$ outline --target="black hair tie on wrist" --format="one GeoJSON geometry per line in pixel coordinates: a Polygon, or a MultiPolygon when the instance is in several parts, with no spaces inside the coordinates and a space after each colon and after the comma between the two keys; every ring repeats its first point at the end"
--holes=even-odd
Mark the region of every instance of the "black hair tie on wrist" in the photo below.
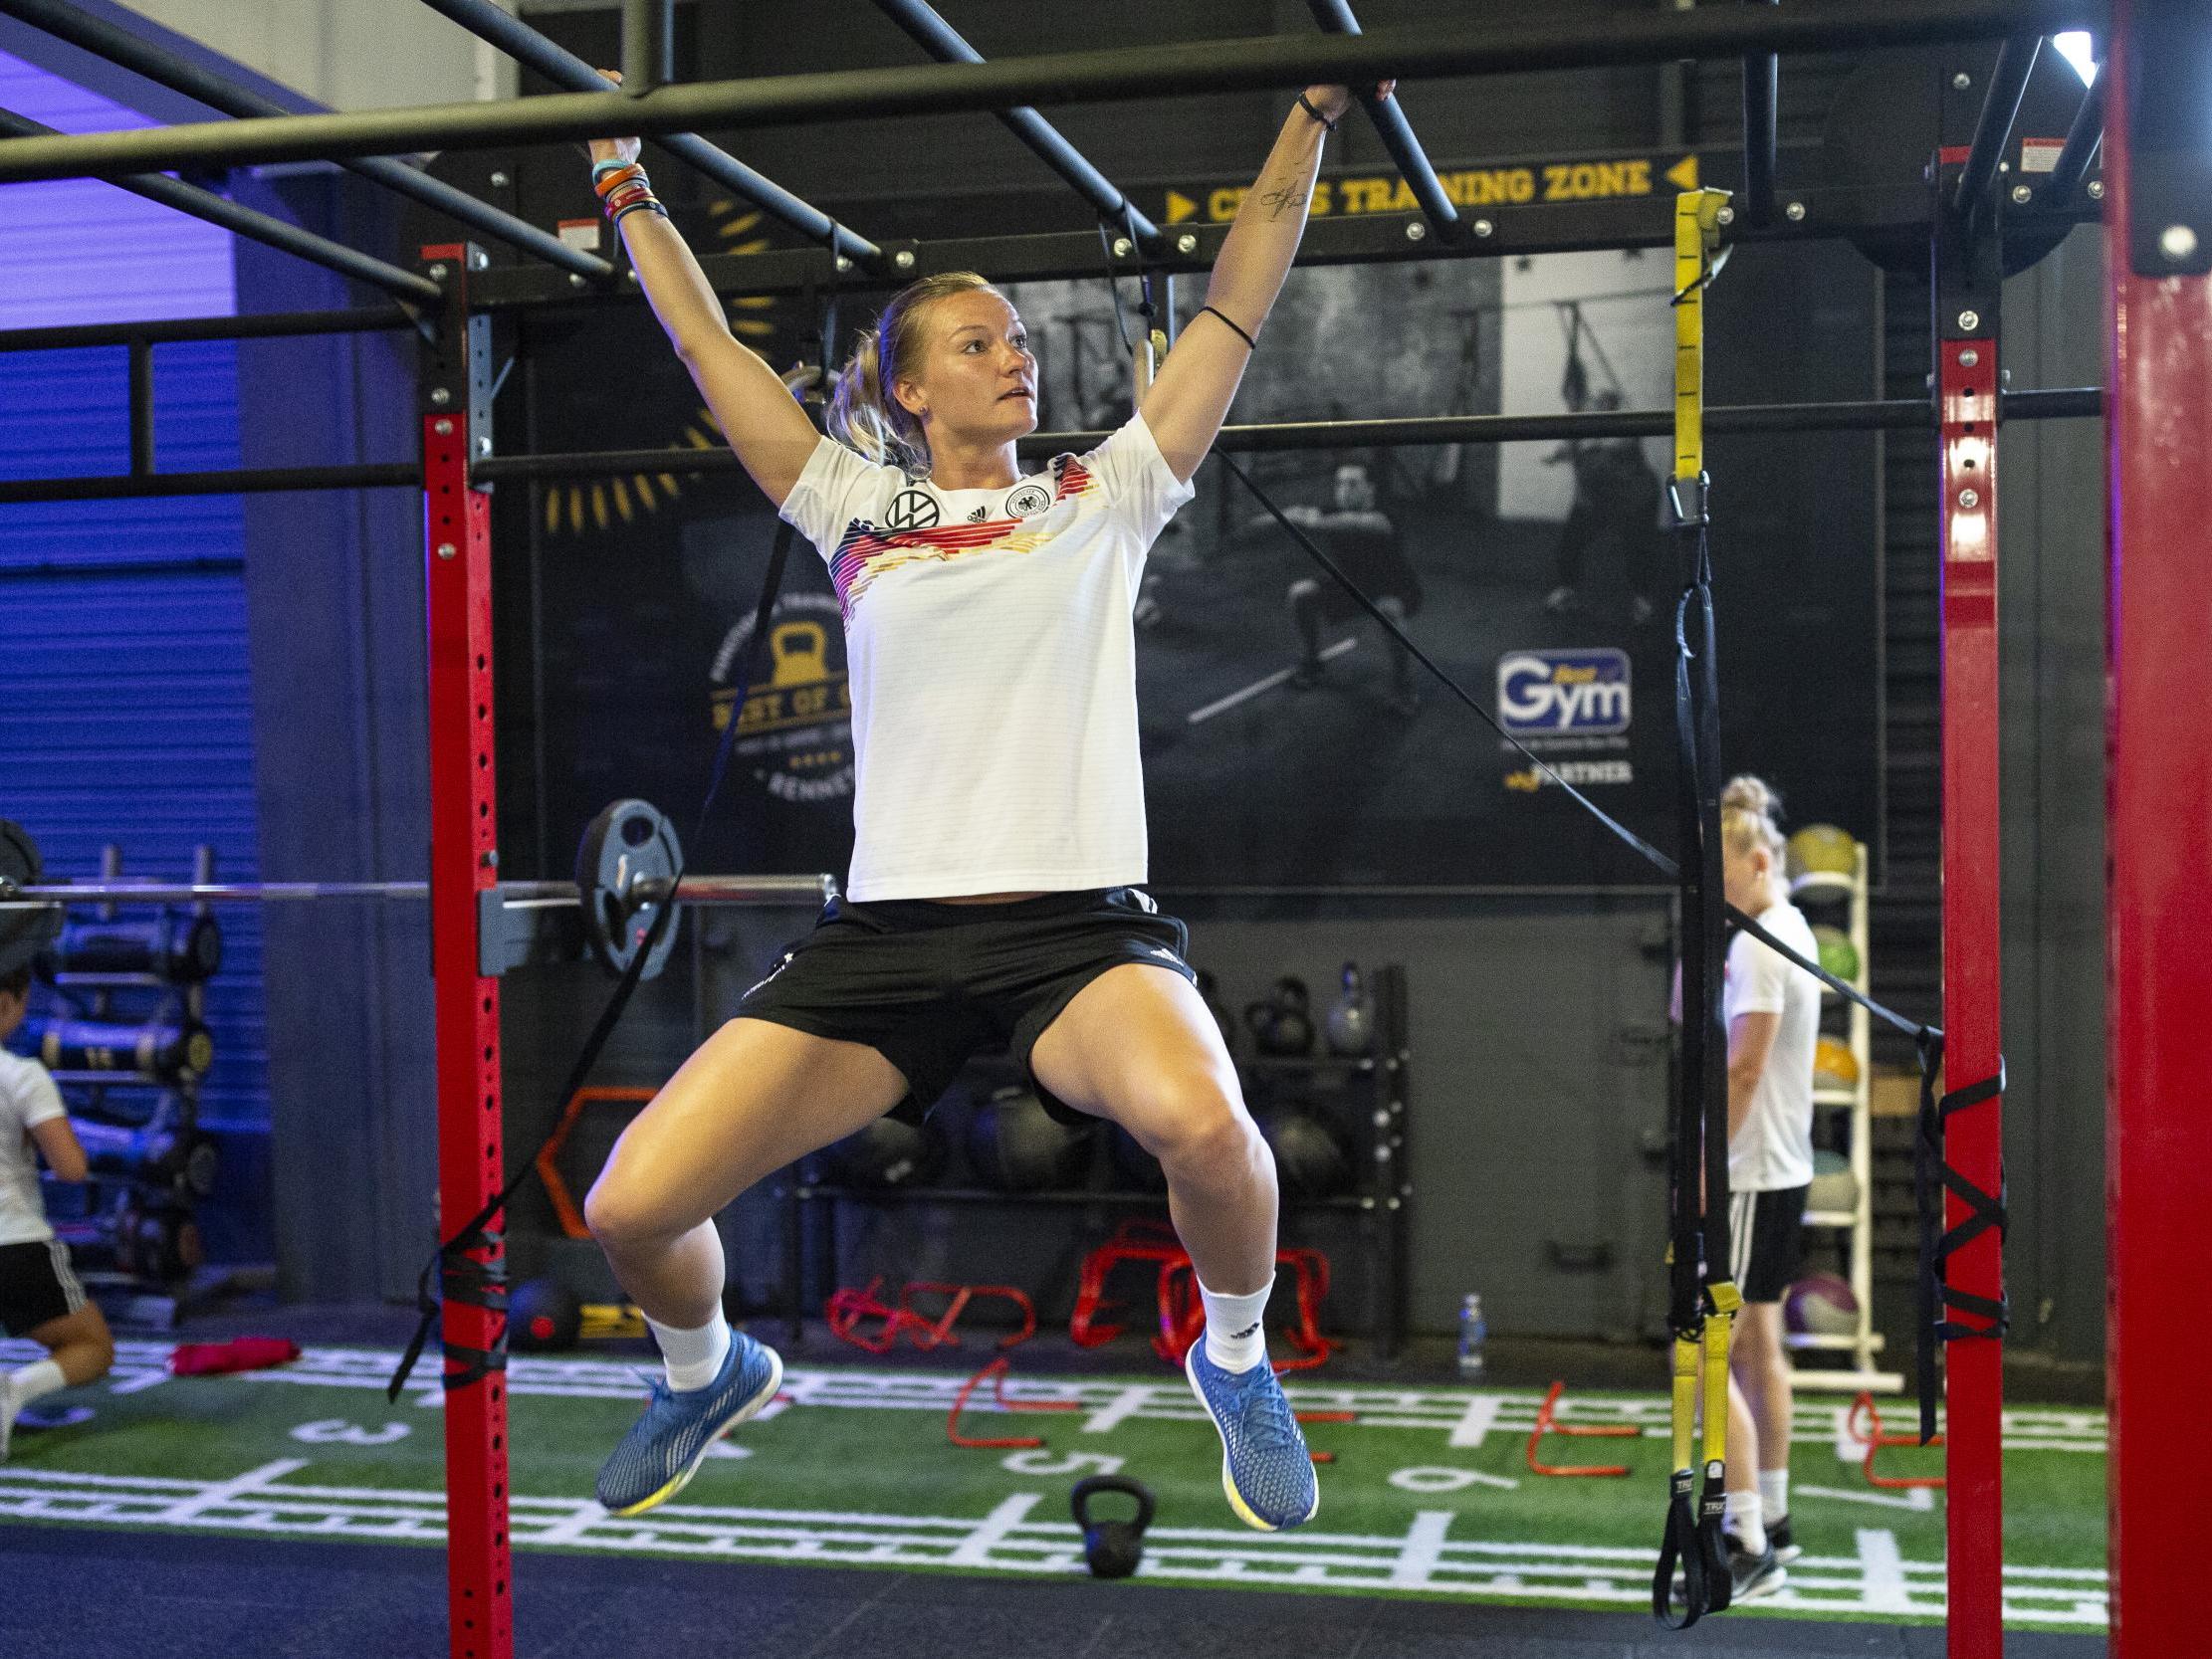
{"type": "Polygon", "coordinates": [[[1256,351],[1256,339],[1217,308],[1207,305],[1200,308],[1202,313],[1213,315],[1222,322],[1246,344],[1248,348],[1256,351]]]}
{"type": "Polygon", "coordinates": [[[1313,119],[1324,127],[1328,132],[1333,133],[1336,129],[1336,122],[1323,114],[1308,99],[1302,91],[1296,98],[1297,105],[1313,119]]]}

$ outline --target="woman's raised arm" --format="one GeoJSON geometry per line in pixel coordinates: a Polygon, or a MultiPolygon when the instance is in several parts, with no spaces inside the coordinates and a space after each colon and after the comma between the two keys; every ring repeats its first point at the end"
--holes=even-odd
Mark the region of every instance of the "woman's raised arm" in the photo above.
{"type": "Polygon", "coordinates": [[[624,240],[642,291],[746,471],[779,509],[808,462],[819,436],[781,379],[761,356],[733,336],[724,309],[685,240],[652,197],[637,162],[640,147],[634,138],[592,141],[595,180],[624,240]]]}
{"type": "MultiPolygon", "coordinates": [[[[1184,330],[1142,402],[1141,413],[1177,479],[1187,481],[1200,467],[1218,433],[1252,350],[1293,261],[1303,233],[1325,136],[1352,103],[1345,87],[1312,87],[1294,104],[1252,188],[1246,192],[1211,275],[1204,308],[1184,330]]],[[[1388,97],[1393,83],[1378,90],[1388,97]]]]}

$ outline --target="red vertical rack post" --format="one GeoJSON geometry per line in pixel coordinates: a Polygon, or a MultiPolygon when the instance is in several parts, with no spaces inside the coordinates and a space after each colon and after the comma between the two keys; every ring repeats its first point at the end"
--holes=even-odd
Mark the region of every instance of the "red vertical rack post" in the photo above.
{"type": "Polygon", "coordinates": [[[2108,49],[2105,143],[2109,347],[2106,401],[2111,495],[2108,657],[2107,1347],[2110,1650],[2115,1659],[2151,1659],[2204,1651],[2201,1496],[2212,1476],[2201,1389],[2212,1368],[2212,1301],[2203,1267],[2205,1219],[2212,1206],[2212,955],[2204,943],[2212,917],[2212,519],[2206,490],[2212,423],[2212,163],[2202,122],[2212,30],[2200,0],[2114,0],[2108,49]]]}
{"type": "MultiPolygon", "coordinates": [[[[1945,146],[1933,170],[1932,324],[1938,409],[1941,741],[1942,1005],[1945,1087],[1955,1093],[1994,1078],[2001,1072],[1998,539],[1997,488],[2001,244],[1992,204],[1977,227],[1951,204],[1969,149],[1945,146]]],[[[2002,1341],[1991,1321],[1991,1335],[1944,1344],[1947,1650],[1952,1659],[1997,1659],[2003,1650],[2002,1341]]],[[[1959,1111],[1947,1124],[1943,1152],[1950,1167],[1983,1193],[2002,1197],[2002,1096],[1959,1111]]],[[[2002,1238],[1994,1228],[1966,1241],[1944,1264],[1948,1288],[1992,1304],[2003,1298],[2002,1238]]],[[[1945,137],[1953,137],[1979,108],[1982,89],[1945,73],[1945,137]]],[[[1956,1228],[1973,1212],[1945,1188],[1943,1226],[1956,1228]]],[[[1949,1322],[1952,1314],[1939,1301],[1934,1317],[1949,1322]]]]}
{"type": "MultiPolygon", "coordinates": [[[[470,486],[471,457],[490,451],[490,319],[469,311],[468,279],[480,256],[466,244],[425,247],[427,270],[447,296],[434,339],[423,349],[420,386],[424,477],[431,844],[429,878],[435,995],[440,1236],[444,1238],[482,1210],[501,1189],[503,1163],[498,980],[484,973],[478,946],[479,896],[498,876],[489,493],[470,486]]],[[[449,1618],[451,1659],[513,1659],[505,1372],[497,1367],[458,1384],[450,1380],[471,1370],[460,1355],[503,1350],[505,1314],[450,1294],[443,1299],[449,1618]]],[[[493,1243],[466,1253],[481,1270],[497,1274],[503,1259],[495,1222],[493,1243]]]]}

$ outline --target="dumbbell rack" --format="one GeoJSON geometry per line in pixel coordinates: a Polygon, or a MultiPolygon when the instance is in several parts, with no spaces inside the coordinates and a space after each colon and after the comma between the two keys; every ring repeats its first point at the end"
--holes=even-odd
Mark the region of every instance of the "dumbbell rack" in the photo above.
{"type": "MultiPolygon", "coordinates": [[[[112,1268],[79,1267],[79,1277],[90,1289],[127,1303],[128,1323],[167,1327],[181,1312],[197,1246],[180,1247],[183,1271],[172,1276],[133,1271],[123,1265],[135,1252],[120,1239],[120,1230],[138,1214],[131,1202],[141,1184],[124,1175],[96,1172],[87,1175],[84,1217],[57,1225],[57,1234],[74,1246],[88,1244],[114,1251],[112,1268]]],[[[188,1069],[173,1080],[111,1070],[55,1069],[50,1071],[73,1115],[140,1129],[152,1127],[161,1096],[173,1098],[178,1108],[169,1130],[188,1141],[197,1134],[201,1073],[188,1069]],[[106,1104],[109,1090],[153,1091],[158,1105],[142,1121],[111,1114],[106,1104]]],[[[86,1006],[69,1005],[68,1017],[100,1021],[116,1019],[115,992],[157,992],[152,1004],[120,1017],[152,1025],[181,1015],[197,1026],[205,1023],[205,981],[176,982],[157,972],[64,971],[54,972],[50,982],[61,993],[90,993],[86,1006]]],[[[177,1228],[197,1230],[191,1214],[199,1193],[170,1184],[161,1194],[160,1211],[177,1218],[177,1228]]],[[[204,886],[214,883],[215,849],[203,844],[195,849],[193,884],[204,886]]],[[[122,882],[121,849],[111,843],[102,850],[102,882],[122,882]]],[[[101,921],[112,921],[121,903],[110,901],[96,907],[101,921]]],[[[195,915],[209,916],[208,906],[193,907],[195,915]]]]}
{"type": "MultiPolygon", "coordinates": [[[[1394,1354],[1405,1340],[1411,1186],[1407,1153],[1409,1061],[1405,968],[1392,963],[1373,974],[1377,1039],[1372,1056],[1237,1056],[1236,1067],[1248,1097],[1264,1101],[1298,1082],[1324,1079],[1344,1084],[1347,1098],[1364,1091],[1370,1108],[1364,1134],[1355,1136],[1355,1190],[1325,1197],[1282,1199],[1283,1213],[1338,1212],[1360,1216],[1373,1289],[1373,1315],[1367,1333],[1385,1357],[1394,1354]]],[[[1128,1210],[1166,1215],[1166,1193],[1115,1187],[1102,1125],[1084,1186],[1023,1192],[973,1186],[937,1186],[879,1189],[841,1185],[819,1178],[812,1157],[788,1168],[775,1179],[785,1225],[784,1310],[790,1340],[798,1341],[806,1308],[817,1307],[837,1284],[838,1212],[842,1205],[928,1204],[1088,1209],[1099,1214],[1128,1210]],[[804,1209],[815,1202],[825,1206],[810,1272],[805,1261],[804,1209]]],[[[973,1069],[1013,1075],[1003,1058],[981,1057],[973,1069]]]]}
{"type": "MultiPolygon", "coordinates": [[[[1848,1137],[1855,1197],[1851,1210],[1807,1211],[1806,1228],[1839,1231],[1848,1235],[1849,1280],[1858,1308],[1853,1330],[1834,1334],[1810,1332],[1786,1334],[1785,1341],[1792,1352],[1830,1352],[1848,1355],[1847,1366],[1801,1365],[1793,1373],[1800,1388],[1901,1392],[1902,1376],[1877,1366],[1885,1341],[1873,1322],[1872,1019],[1864,1005],[1849,1004],[1847,1042],[1857,1062],[1857,1080],[1851,1088],[1815,1087],[1815,1121],[1824,1128],[1841,1123],[1848,1137]]],[[[1859,968],[1854,984],[1864,994],[1870,988],[1868,848],[1855,841],[1855,866],[1851,873],[1807,871],[1791,880],[1792,902],[1813,907],[1816,914],[1835,906],[1846,908],[1846,929],[1858,956],[1859,968]]],[[[1823,1024],[1842,999],[1824,989],[1822,995],[1823,1024]]]]}

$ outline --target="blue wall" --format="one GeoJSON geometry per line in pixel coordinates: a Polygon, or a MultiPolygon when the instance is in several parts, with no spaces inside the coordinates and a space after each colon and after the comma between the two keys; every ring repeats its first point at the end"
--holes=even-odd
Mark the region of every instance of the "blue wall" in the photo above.
{"type": "MultiPolygon", "coordinates": [[[[197,843],[212,843],[222,877],[246,881],[260,874],[251,691],[243,565],[244,514],[236,497],[0,507],[0,814],[23,822],[40,842],[50,870],[61,876],[97,875],[104,843],[119,843],[129,873],[184,876],[197,843]]],[[[228,234],[96,181],[0,187],[0,328],[233,313],[236,308],[233,250],[228,234]]],[[[118,349],[0,354],[0,478],[126,472],[128,468],[126,354],[118,349]]],[[[218,1058],[202,1094],[203,1118],[232,1141],[264,1137],[270,1119],[259,912],[224,911],[225,962],[207,998],[218,1058]]],[[[236,467],[240,461],[237,347],[225,342],[163,346],[154,351],[156,466],[173,470],[236,467]]],[[[0,53],[0,105],[70,131],[145,125],[142,115],[0,53]]],[[[220,1255],[265,1254],[260,1194],[244,1192],[210,1235],[220,1255]]],[[[261,1159],[233,1159],[241,1174],[261,1159]]]]}

